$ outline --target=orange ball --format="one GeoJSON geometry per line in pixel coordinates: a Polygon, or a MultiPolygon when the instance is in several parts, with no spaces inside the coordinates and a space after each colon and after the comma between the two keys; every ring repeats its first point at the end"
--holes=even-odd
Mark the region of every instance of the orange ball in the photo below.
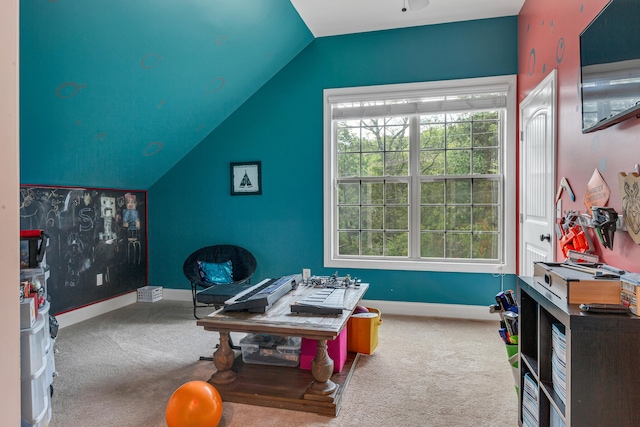
{"type": "Polygon", "coordinates": [[[168,427],[214,427],[218,425],[222,416],[223,407],[221,396],[215,387],[207,382],[203,381],[190,381],[179,387],[171,396],[166,407],[166,420],[168,427]]]}

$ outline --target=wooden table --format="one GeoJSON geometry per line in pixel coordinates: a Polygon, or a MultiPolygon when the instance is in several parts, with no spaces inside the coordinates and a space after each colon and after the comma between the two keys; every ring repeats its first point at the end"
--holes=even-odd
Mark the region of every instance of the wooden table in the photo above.
{"type": "Polygon", "coordinates": [[[350,316],[370,285],[364,283],[346,288],[344,308],[342,315],[327,316],[290,313],[290,305],[317,291],[314,287],[302,284],[281,298],[264,314],[244,312],[225,312],[220,309],[197,321],[197,325],[220,334],[220,344],[212,356],[217,370],[208,381],[215,386],[225,401],[289,409],[337,416],[342,398],[356,366],[359,354],[350,353],[342,371],[334,374],[334,363],[327,353],[327,341],[335,339],[345,327],[350,316]],[[234,352],[230,345],[230,332],[238,332],[287,336],[297,336],[317,340],[318,344],[315,358],[312,362],[310,372],[299,368],[266,365],[246,364],[234,352]]]}

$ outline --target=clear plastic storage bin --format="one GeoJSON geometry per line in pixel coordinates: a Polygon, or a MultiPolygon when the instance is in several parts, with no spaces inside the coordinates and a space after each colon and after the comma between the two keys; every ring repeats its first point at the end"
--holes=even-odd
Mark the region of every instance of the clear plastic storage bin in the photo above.
{"type": "Polygon", "coordinates": [[[45,323],[44,328],[45,352],[49,352],[50,348],[51,348],[52,342],[50,330],[50,322],[49,313],[50,303],[46,300],[42,307],[38,308],[38,315],[43,317],[45,323]]]}
{"type": "Polygon", "coordinates": [[[46,354],[46,366],[45,371],[47,382],[48,387],[53,383],[53,379],[56,374],[55,366],[55,362],[54,351],[52,347],[50,347],[46,354]]]}
{"type": "Polygon", "coordinates": [[[243,361],[247,363],[284,366],[294,367],[298,366],[300,357],[301,341],[301,337],[286,337],[263,334],[248,334],[239,341],[242,352],[243,361]]]}
{"type": "Polygon", "coordinates": [[[21,339],[21,376],[24,378],[32,375],[36,372],[43,368],[46,361],[45,355],[45,351],[47,344],[47,335],[49,331],[45,329],[46,322],[44,316],[38,315],[36,322],[32,328],[20,329],[21,339]]]}
{"type": "Polygon", "coordinates": [[[43,365],[39,371],[32,375],[26,376],[22,376],[21,381],[21,410],[22,418],[31,425],[37,425],[45,416],[50,405],[49,385],[46,376],[46,366],[43,365]]]}
{"type": "Polygon", "coordinates": [[[38,419],[31,421],[26,420],[23,418],[22,426],[37,427],[48,427],[52,417],[52,412],[50,394],[47,398],[48,402],[46,411],[44,411],[38,419]]]}

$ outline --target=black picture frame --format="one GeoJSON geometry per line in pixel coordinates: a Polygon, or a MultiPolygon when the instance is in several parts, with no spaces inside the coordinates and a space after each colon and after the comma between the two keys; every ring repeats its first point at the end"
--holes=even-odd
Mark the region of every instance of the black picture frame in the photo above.
{"type": "Polygon", "coordinates": [[[259,161],[249,161],[247,162],[234,162],[230,163],[230,193],[232,196],[243,195],[262,195],[261,162],[259,161]]]}

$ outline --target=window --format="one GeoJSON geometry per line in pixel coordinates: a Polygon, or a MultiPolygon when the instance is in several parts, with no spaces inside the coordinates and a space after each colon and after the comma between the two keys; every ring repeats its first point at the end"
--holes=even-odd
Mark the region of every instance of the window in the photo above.
{"type": "Polygon", "coordinates": [[[325,145],[324,194],[325,216],[325,266],[336,267],[515,273],[515,76],[426,83],[324,90],[325,145]]]}

